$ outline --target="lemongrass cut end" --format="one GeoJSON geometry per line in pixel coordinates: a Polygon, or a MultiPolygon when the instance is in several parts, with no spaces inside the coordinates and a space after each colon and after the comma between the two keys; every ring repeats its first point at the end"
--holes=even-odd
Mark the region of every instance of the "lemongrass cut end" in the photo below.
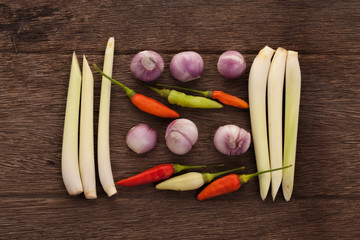
{"type": "Polygon", "coordinates": [[[85,192],[84,194],[86,199],[96,199],[97,197],[96,191],[91,191],[89,192],[85,192]]]}
{"type": "Polygon", "coordinates": [[[107,45],[106,52],[111,52],[111,53],[115,50],[113,49],[114,47],[115,40],[114,37],[110,37],[108,40],[107,45]]]}
{"type": "Polygon", "coordinates": [[[108,197],[110,197],[118,193],[117,192],[117,191],[115,186],[113,184],[112,186],[106,187],[104,187],[104,191],[107,193],[108,197]]]}
{"type": "Polygon", "coordinates": [[[293,177],[289,174],[284,174],[283,177],[282,187],[284,199],[287,201],[290,201],[292,195],[293,189],[293,177]]]}
{"type": "Polygon", "coordinates": [[[275,51],[274,49],[268,46],[266,46],[262,49],[261,49],[258,55],[261,56],[268,58],[271,58],[273,55],[275,51]]]}
{"type": "Polygon", "coordinates": [[[298,52],[297,51],[289,50],[288,51],[288,56],[293,56],[298,57],[298,52]]]}

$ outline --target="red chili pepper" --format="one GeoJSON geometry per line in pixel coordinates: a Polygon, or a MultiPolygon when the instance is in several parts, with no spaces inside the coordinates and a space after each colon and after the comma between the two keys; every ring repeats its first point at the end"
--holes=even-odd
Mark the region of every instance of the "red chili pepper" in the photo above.
{"type": "Polygon", "coordinates": [[[235,96],[226,93],[222,91],[203,91],[192,89],[175,86],[171,86],[162,84],[157,84],[158,86],[171,88],[181,90],[193,92],[200,94],[205,97],[214,99],[218,100],[224,104],[240,108],[246,109],[250,108],[247,102],[235,96]]]}
{"type": "Polygon", "coordinates": [[[116,182],[117,185],[129,187],[131,186],[135,186],[139,185],[146,184],[158,181],[163,180],[168,178],[174,174],[187,169],[200,168],[205,167],[207,166],[188,166],[177,164],[162,164],[149,169],[143,172],[136,175],[120,181],[116,182]]]}
{"type": "Polygon", "coordinates": [[[166,118],[178,118],[180,115],[175,111],[171,109],[165,105],[159,102],[154,99],[148,97],[137,93],[131,89],[127,87],[121,83],[110,77],[103,72],[95,65],[94,64],[95,69],[101,74],[115,84],[119,86],[125,91],[127,95],[131,100],[134,105],[141,110],[150,114],[161,117],[166,118]]]}
{"type": "Polygon", "coordinates": [[[252,178],[261,174],[265,173],[279,170],[287,168],[293,166],[291,165],[284,167],[255,173],[247,175],[244,174],[242,175],[231,174],[224,177],[220,178],[215,181],[211,183],[206,187],[197,195],[197,199],[200,201],[210,198],[230,193],[238,190],[241,186],[243,184],[247,182],[252,178]]]}

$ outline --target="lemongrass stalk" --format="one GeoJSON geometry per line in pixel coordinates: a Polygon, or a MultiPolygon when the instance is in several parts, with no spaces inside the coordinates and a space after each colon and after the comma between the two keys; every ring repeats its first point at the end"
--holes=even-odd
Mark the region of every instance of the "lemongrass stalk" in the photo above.
{"type": "Polygon", "coordinates": [[[299,63],[298,58],[298,53],[294,51],[288,51],[286,66],[285,93],[285,110],[284,143],[284,149],[283,164],[286,165],[292,164],[294,167],[283,170],[283,174],[282,187],[284,197],[286,201],[290,200],[292,194],[294,182],[295,164],[297,139],[298,123],[300,102],[301,84],[301,72],[299,63]]]}
{"type": "Polygon", "coordinates": [[[70,75],[67,98],[65,117],[64,124],[63,138],[62,149],[62,176],[65,186],[67,190],[70,195],[77,195],[83,192],[83,189],[80,176],[78,158],[78,130],[79,112],[80,104],[81,82],[81,72],[77,58],[74,51],[72,58],[72,62],[71,66],[70,75]]]}
{"type": "MultiPolygon", "coordinates": [[[[102,77],[101,93],[100,100],[99,112],[98,133],[98,169],[100,181],[104,190],[109,197],[117,193],[115,186],[113,177],[112,173],[110,157],[109,134],[110,99],[111,97],[111,82],[104,77],[102,77]]],[[[104,73],[111,77],[113,68],[114,48],[114,37],[109,38],[105,52],[103,70],[104,73]]]]}
{"type": "Polygon", "coordinates": [[[96,189],[95,167],[94,156],[94,148],[93,125],[93,76],[90,68],[85,56],[83,58],[83,78],[81,98],[80,126],[79,153],[79,159],[81,178],[84,190],[84,194],[87,199],[93,199],[97,198],[96,189]]]}
{"type": "MultiPolygon", "coordinates": [[[[266,91],[267,81],[270,64],[271,59],[274,53],[273,49],[267,46],[265,46],[258,54],[254,60],[249,73],[249,106],[253,141],[256,161],[258,171],[265,171],[270,169],[269,156],[267,132],[266,113],[266,91]]],[[[266,198],[270,185],[271,178],[270,173],[260,174],[259,177],[260,195],[263,201],[266,198]]]]}
{"type": "MultiPolygon", "coordinates": [[[[283,95],[283,91],[285,72],[286,59],[287,55],[287,51],[283,48],[279,47],[276,51],[272,60],[270,67],[268,79],[268,102],[268,120],[269,142],[269,149],[270,163],[271,169],[282,168],[282,143],[282,127],[283,95]]],[[[282,181],[282,170],[271,172],[271,192],[274,201],[282,181]]]]}

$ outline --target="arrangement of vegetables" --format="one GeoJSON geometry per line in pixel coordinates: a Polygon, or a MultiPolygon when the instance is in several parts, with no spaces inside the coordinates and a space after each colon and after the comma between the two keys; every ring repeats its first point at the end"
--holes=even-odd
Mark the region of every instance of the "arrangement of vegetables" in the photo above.
{"type": "MultiPolygon", "coordinates": [[[[258,172],[246,175],[228,174],[232,172],[243,170],[245,166],[213,173],[189,172],[169,178],[174,174],[191,169],[209,167],[205,165],[161,164],[136,175],[116,182],[118,186],[130,187],[162,181],[156,184],[155,189],[182,191],[196,190],[209,183],[197,196],[199,201],[236,191],[251,178],[259,176],[260,196],[264,201],[271,185],[272,198],[275,199],[281,183],[285,200],[290,201],[293,188],[300,96],[301,75],[297,52],[278,48],[276,51],[266,45],[253,60],[249,75],[249,104],[240,98],[221,91],[204,91],[176,86],[157,84],[161,89],[145,83],[155,81],[164,70],[164,62],[160,54],[149,50],[139,52],[131,59],[130,70],[139,83],[167,99],[170,104],[175,104],[182,107],[210,109],[223,108],[222,104],[250,110],[251,132],[233,124],[220,125],[213,135],[214,148],[223,155],[236,156],[246,153],[253,141],[258,172]],[[285,95],[284,148],[283,143],[282,121],[284,81],[285,83],[285,95]],[[201,96],[188,95],[180,91],[187,91],[201,96]],[[226,176],[213,181],[222,175],[226,176]]],[[[73,52],[64,124],[62,159],[62,174],[65,187],[70,195],[84,194],[87,199],[97,199],[94,147],[93,116],[94,80],[92,72],[87,60],[84,55],[82,74],[75,54],[73,52]]],[[[115,39],[110,37],[105,52],[103,71],[94,64],[94,68],[102,76],[97,141],[97,164],[99,177],[102,187],[109,197],[117,193],[111,168],[109,134],[111,82],[123,89],[135,107],[144,112],[163,118],[175,118],[166,128],[164,139],[170,152],[177,155],[186,155],[197,142],[199,134],[196,124],[189,119],[180,118],[180,114],[154,99],[138,93],[112,78],[115,39]]],[[[204,61],[198,53],[191,51],[177,53],[170,61],[170,73],[174,78],[182,82],[186,82],[201,78],[204,68],[204,61]]],[[[146,124],[141,123],[131,128],[126,137],[126,145],[137,154],[143,154],[153,150],[159,138],[156,130],[146,124]]],[[[229,79],[241,77],[246,68],[246,63],[242,54],[236,51],[227,51],[220,55],[217,66],[220,75],[229,79]]]]}

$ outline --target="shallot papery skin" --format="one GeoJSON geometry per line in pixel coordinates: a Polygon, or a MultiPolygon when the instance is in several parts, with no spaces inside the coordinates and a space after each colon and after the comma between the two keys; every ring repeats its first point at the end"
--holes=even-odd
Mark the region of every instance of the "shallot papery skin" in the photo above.
{"type": "Polygon", "coordinates": [[[195,124],[191,121],[187,119],[181,118],[183,119],[177,119],[171,122],[168,126],[166,130],[165,136],[167,147],[168,145],[169,150],[176,154],[181,155],[185,154],[190,151],[192,147],[196,142],[198,138],[198,130],[195,124]]]}
{"type": "Polygon", "coordinates": [[[138,154],[141,154],[147,152],[151,150],[155,147],[157,140],[157,132],[146,124],[139,124],[134,127],[130,129],[127,135],[126,140],[128,147],[138,154]]]}
{"type": "Polygon", "coordinates": [[[173,77],[182,82],[186,82],[194,80],[200,78],[203,72],[204,67],[204,63],[202,58],[198,53],[191,51],[186,51],[177,54],[173,57],[170,63],[170,71],[173,77]]]}
{"type": "Polygon", "coordinates": [[[251,138],[250,133],[243,129],[235,125],[230,124],[228,125],[222,126],[218,128],[214,136],[214,144],[216,149],[221,153],[225,155],[240,155],[244,153],[248,150],[251,142],[251,138]]]}
{"type": "Polygon", "coordinates": [[[231,79],[240,77],[242,75],[246,68],[246,62],[242,54],[236,51],[230,50],[225,52],[219,57],[219,59],[217,65],[218,70],[221,75],[227,78],[231,79]]]}
{"type": "Polygon", "coordinates": [[[157,53],[153,51],[149,50],[145,50],[138,53],[134,56],[131,62],[130,67],[131,73],[137,78],[142,81],[147,82],[153,81],[158,78],[163,71],[164,69],[164,62],[161,56],[157,53]]]}

